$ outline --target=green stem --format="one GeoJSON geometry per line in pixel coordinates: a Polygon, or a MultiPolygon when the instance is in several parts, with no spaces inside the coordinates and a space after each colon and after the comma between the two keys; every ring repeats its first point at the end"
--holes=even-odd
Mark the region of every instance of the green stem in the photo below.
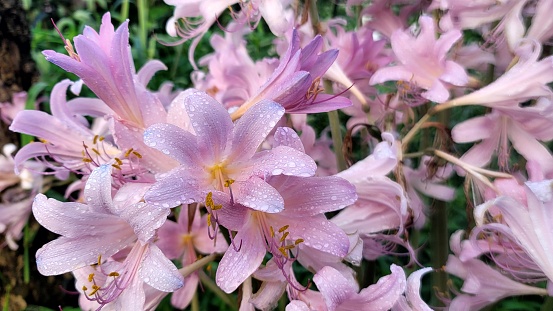
{"type": "MultiPolygon", "coordinates": [[[[431,227],[430,243],[431,250],[432,266],[438,271],[432,274],[432,280],[433,288],[437,289],[439,293],[446,293],[448,290],[448,276],[441,268],[446,265],[449,253],[449,243],[447,202],[436,200],[433,205],[433,210],[430,221],[431,227]]],[[[440,123],[447,127],[449,120],[449,111],[444,111],[439,116],[440,123]]],[[[441,305],[441,301],[434,294],[432,297],[432,302],[434,306],[441,305]]]]}
{"type": "Polygon", "coordinates": [[[122,0],[121,13],[121,22],[123,22],[128,18],[129,8],[129,0],[122,0]]]}
{"type": "MultiPolygon", "coordinates": [[[[336,156],[338,171],[344,171],[347,167],[346,161],[343,152],[343,140],[341,128],[341,124],[339,118],[338,111],[334,110],[327,113],[329,120],[331,130],[331,134],[333,142],[334,151],[336,156]]],[[[325,92],[331,95],[332,91],[332,85],[330,81],[326,80],[324,82],[325,92]]]]}
{"type": "Polygon", "coordinates": [[[6,285],[6,291],[4,299],[3,310],[4,311],[8,311],[9,309],[9,302],[11,287],[9,284],[7,287],[6,285]]]}
{"type": "Polygon", "coordinates": [[[200,280],[205,287],[206,287],[216,295],[226,304],[233,310],[237,310],[236,303],[232,297],[221,290],[209,276],[203,271],[199,271],[198,273],[200,280]]]}
{"type": "Polygon", "coordinates": [[[173,59],[173,63],[171,68],[170,75],[171,79],[174,80],[176,75],[177,69],[179,66],[180,60],[182,53],[182,49],[183,51],[184,44],[180,44],[175,47],[176,53],[175,57],[173,59]]]}
{"type": "Polygon", "coordinates": [[[215,254],[211,254],[207,256],[202,258],[183,268],[179,269],[179,272],[184,276],[182,277],[186,277],[200,269],[207,264],[214,260],[217,255],[215,254]]]}
{"type": "Polygon", "coordinates": [[[193,296],[191,304],[191,311],[200,311],[200,305],[199,301],[198,292],[196,291],[193,296]]]}
{"type": "Polygon", "coordinates": [[[29,284],[30,282],[30,268],[29,251],[31,236],[29,230],[29,224],[28,221],[24,228],[24,233],[23,242],[24,252],[23,257],[24,265],[23,276],[24,284],[29,284]]]}
{"type": "Polygon", "coordinates": [[[322,30],[319,17],[317,6],[317,0],[309,0],[305,3],[309,5],[309,14],[311,22],[312,27],[316,35],[317,34],[321,34],[322,30]]]}
{"type": "Polygon", "coordinates": [[[331,130],[331,134],[338,167],[338,171],[344,171],[347,167],[343,152],[343,141],[339,116],[337,111],[331,111],[327,113],[328,115],[331,130]]]}
{"type": "Polygon", "coordinates": [[[147,33],[148,11],[148,5],[147,0],[138,0],[138,11],[139,27],[140,31],[139,32],[139,36],[141,47],[141,53],[144,57],[147,53],[147,33]]]}

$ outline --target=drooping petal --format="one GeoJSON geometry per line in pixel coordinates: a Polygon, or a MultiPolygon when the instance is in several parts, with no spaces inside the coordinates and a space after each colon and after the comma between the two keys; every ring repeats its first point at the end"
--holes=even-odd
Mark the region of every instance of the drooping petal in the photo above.
{"type": "Polygon", "coordinates": [[[244,226],[237,234],[234,238],[238,251],[233,246],[229,247],[219,264],[216,275],[216,282],[219,287],[227,293],[233,292],[245,280],[257,270],[265,255],[266,249],[261,233],[252,216],[244,226]]]}
{"type": "Polygon", "coordinates": [[[72,271],[85,266],[97,263],[99,254],[105,259],[111,256],[128,245],[135,239],[134,235],[126,235],[119,239],[110,241],[110,243],[106,243],[105,237],[97,235],[95,236],[82,236],[74,238],[62,237],[48,243],[39,249],[36,254],[36,261],[39,272],[44,275],[57,275],[72,271]]]}
{"type": "Polygon", "coordinates": [[[141,265],[139,272],[140,277],[144,280],[144,282],[158,290],[166,292],[172,292],[182,287],[184,284],[183,278],[175,266],[170,260],[166,258],[158,247],[152,244],[148,245],[148,251],[141,265]]]}

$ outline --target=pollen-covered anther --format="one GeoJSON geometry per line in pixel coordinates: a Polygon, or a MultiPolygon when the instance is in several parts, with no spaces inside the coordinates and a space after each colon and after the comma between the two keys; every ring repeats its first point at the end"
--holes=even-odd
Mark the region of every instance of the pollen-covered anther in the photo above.
{"type": "Polygon", "coordinates": [[[109,275],[107,276],[114,277],[118,277],[120,274],[119,273],[114,271],[114,272],[109,273],[109,275]]]}
{"type": "Polygon", "coordinates": [[[285,231],[289,228],[289,225],[286,225],[282,227],[277,231],[280,233],[284,232],[285,231]]]}
{"type": "Polygon", "coordinates": [[[128,149],[124,154],[124,157],[129,157],[129,155],[133,152],[133,148],[128,149]]]}
{"type": "Polygon", "coordinates": [[[284,242],[287,237],[289,234],[289,232],[284,232],[284,233],[280,239],[280,242],[284,242]]]}
{"type": "Polygon", "coordinates": [[[304,242],[304,239],[298,238],[300,239],[296,239],[294,243],[294,245],[298,245],[303,242],[304,242]]]}
{"type": "Polygon", "coordinates": [[[231,179],[227,179],[224,184],[225,187],[229,188],[235,181],[236,180],[231,179]]]}
{"type": "Polygon", "coordinates": [[[100,286],[94,285],[92,285],[92,290],[88,295],[88,296],[92,296],[97,293],[100,288],[100,286]]]}
{"type": "Polygon", "coordinates": [[[88,282],[92,282],[94,278],[95,274],[94,273],[90,273],[92,274],[89,274],[88,278],[88,282]]]}

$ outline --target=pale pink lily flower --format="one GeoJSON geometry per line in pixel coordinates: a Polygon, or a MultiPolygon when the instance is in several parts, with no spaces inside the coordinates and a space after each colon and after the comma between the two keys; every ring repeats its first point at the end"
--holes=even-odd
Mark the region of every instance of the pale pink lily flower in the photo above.
{"type": "Polygon", "coordinates": [[[502,75],[493,82],[486,86],[478,90],[463,96],[452,99],[447,103],[455,106],[466,105],[482,105],[493,108],[503,107],[507,102],[511,106],[527,100],[543,97],[552,98],[552,92],[547,84],[553,81],[553,55],[539,60],[542,51],[540,43],[529,41],[521,41],[515,52],[519,58],[518,62],[502,75]]]}
{"type": "Polygon", "coordinates": [[[334,49],[319,53],[323,46],[323,40],[321,36],[317,36],[301,49],[299,32],[294,28],[286,53],[281,58],[278,66],[266,82],[258,89],[256,94],[249,98],[245,103],[232,113],[233,119],[240,117],[251,107],[263,99],[269,99],[275,101],[285,108],[287,113],[310,113],[325,112],[351,106],[351,101],[345,97],[337,95],[325,94],[322,85],[322,77],[336,59],[338,51],[334,49]]]}
{"type": "Polygon", "coordinates": [[[189,51],[189,59],[191,64],[197,69],[194,59],[194,52],[201,38],[217,20],[225,10],[235,4],[240,4],[241,10],[237,14],[231,10],[231,14],[236,22],[234,26],[230,25],[230,29],[233,30],[246,24],[253,28],[257,25],[262,17],[266,22],[272,33],[278,36],[283,35],[285,31],[289,29],[291,22],[286,16],[285,11],[291,2],[290,0],[251,0],[247,1],[233,0],[199,1],[201,0],[165,0],[165,3],[176,6],[173,16],[168,21],[166,27],[167,32],[172,36],[178,36],[186,40],[194,38],[189,51]]]}
{"type": "Polygon", "coordinates": [[[483,116],[473,118],[458,124],[452,129],[452,139],[459,144],[481,140],[462,156],[461,160],[472,165],[482,167],[490,163],[493,155],[497,154],[499,166],[505,169],[508,165],[509,152],[511,147],[528,160],[538,165],[545,176],[553,175],[553,157],[551,153],[540,141],[548,142],[553,138],[552,122],[553,108],[551,101],[545,98],[539,98],[534,106],[520,107],[514,102],[505,103],[504,107],[499,106],[490,113],[483,116]]]}
{"type": "Polygon", "coordinates": [[[19,92],[14,94],[13,94],[11,102],[0,103],[0,117],[2,121],[6,124],[11,124],[16,115],[21,111],[25,109],[25,105],[27,97],[27,92],[19,92]]]}
{"type": "Polygon", "coordinates": [[[214,49],[214,53],[206,55],[200,59],[199,63],[208,67],[208,74],[198,71],[194,72],[192,76],[194,84],[196,88],[207,93],[221,103],[228,109],[236,109],[254,95],[258,89],[262,86],[263,82],[268,80],[278,65],[279,61],[275,58],[266,58],[254,62],[248,53],[246,47],[246,42],[243,37],[250,30],[242,29],[236,32],[226,33],[224,38],[217,34],[213,35],[210,40],[211,45],[214,49]]]}
{"type": "Polygon", "coordinates": [[[286,263],[294,259],[301,250],[296,248],[301,244],[341,258],[346,257],[349,247],[348,237],[342,230],[326,219],[324,213],[341,209],[355,201],[357,197],[352,186],[346,181],[337,177],[307,177],[285,176],[280,175],[271,177],[266,181],[282,195],[285,205],[283,211],[276,213],[267,213],[255,210],[239,204],[229,205],[225,193],[218,193],[214,198],[215,203],[223,205],[222,209],[217,211],[217,217],[220,224],[230,230],[238,232],[234,238],[233,246],[229,247],[218,267],[216,278],[217,283],[224,291],[229,293],[235,290],[244,280],[257,270],[267,252],[271,253],[275,262],[286,276],[288,272],[283,269],[286,263]],[[291,251],[295,256],[291,256],[291,251]]]}
{"type": "Polygon", "coordinates": [[[99,33],[87,26],[81,35],[74,38],[75,51],[67,39],[66,46],[69,52],[69,56],[49,50],[43,52],[47,60],[80,77],[83,81],[106,105],[110,107],[117,119],[126,124],[138,128],[144,128],[163,119],[166,113],[161,102],[140,83],[141,78],[137,77],[128,42],[129,38],[128,21],[124,22],[116,31],[110,20],[111,16],[109,12],[103,16],[99,33]]]}
{"type": "Polygon", "coordinates": [[[403,30],[398,30],[394,32],[391,38],[392,49],[399,62],[397,66],[381,68],[371,77],[370,84],[372,85],[389,81],[403,81],[415,84],[416,86],[427,90],[420,95],[427,99],[439,103],[445,102],[449,97],[448,89],[451,85],[458,86],[465,86],[468,82],[468,76],[463,67],[453,61],[447,59],[447,51],[463,36],[457,28],[446,32],[437,39],[433,18],[426,16],[420,16],[419,21],[421,27],[420,32],[416,37],[403,30]]]}
{"type": "Polygon", "coordinates": [[[500,271],[494,269],[485,263],[477,259],[469,259],[465,260],[461,259],[462,247],[461,239],[463,232],[459,231],[452,235],[450,243],[452,249],[455,255],[449,255],[445,270],[449,273],[461,278],[464,280],[463,287],[461,288],[462,294],[456,296],[449,304],[448,310],[454,311],[475,310],[479,310],[486,306],[491,304],[506,297],[522,295],[547,295],[547,290],[542,288],[533,287],[513,280],[500,271]]]}
{"type": "Polygon", "coordinates": [[[28,163],[29,169],[24,169],[18,174],[14,174],[15,164],[11,154],[17,149],[14,144],[8,144],[3,147],[3,155],[0,155],[0,233],[5,236],[5,242],[11,250],[16,250],[18,247],[17,241],[22,237],[22,231],[30,216],[33,198],[35,194],[41,191],[43,179],[41,174],[45,166],[35,162],[28,163]]]}
{"type": "Polygon", "coordinates": [[[87,289],[89,298],[95,300],[102,305],[113,303],[117,305],[133,306],[141,310],[144,303],[143,282],[161,291],[170,292],[183,286],[182,277],[176,268],[153,243],[155,232],[166,220],[169,210],[156,208],[140,201],[149,184],[127,183],[112,197],[112,166],[102,165],[94,170],[89,177],[84,190],[84,199],[85,203],[63,203],[53,199],[48,199],[42,194],[37,195],[33,204],[33,213],[37,221],[47,229],[61,235],[58,239],[48,243],[39,249],[36,254],[37,268],[42,275],[57,275],[97,263],[97,272],[105,277],[105,284],[97,285],[94,276],[90,277],[87,289]],[[110,257],[134,243],[130,252],[122,262],[112,261],[104,262],[100,259],[110,257]]]}
{"type": "Polygon", "coordinates": [[[366,259],[373,260],[390,251],[381,242],[390,242],[394,244],[402,242],[399,237],[403,232],[405,224],[409,218],[408,203],[404,190],[401,186],[386,176],[396,167],[398,161],[397,157],[398,147],[392,134],[383,132],[382,137],[384,141],[378,144],[371,155],[336,175],[345,179],[354,185],[359,198],[353,205],[346,208],[330,220],[350,235],[356,233],[363,239],[363,254],[366,259]],[[383,233],[392,230],[397,230],[396,234],[387,234],[383,233]]]}
{"type": "Polygon", "coordinates": [[[15,162],[16,168],[24,167],[26,161],[33,158],[43,158],[48,157],[53,159],[56,163],[50,163],[43,161],[49,168],[55,171],[58,178],[65,179],[70,171],[83,171],[88,174],[92,162],[98,165],[106,163],[121,153],[112,143],[99,138],[99,134],[92,131],[84,115],[98,117],[108,113],[112,110],[98,99],[88,98],[78,98],[67,101],[66,96],[67,88],[75,84],[68,80],[63,80],[55,85],[50,98],[50,104],[52,115],[36,110],[25,110],[18,113],[10,127],[10,130],[38,137],[42,142],[32,142],[23,147],[15,156],[15,162]],[[92,150],[93,147],[97,153],[92,150]]]}
{"type": "Polygon", "coordinates": [[[543,44],[553,36],[553,20],[550,18],[548,13],[553,10],[553,1],[549,0],[540,0],[536,5],[535,10],[535,14],[533,17],[525,37],[529,39],[537,40],[539,42],[543,44]]]}
{"type": "Polygon", "coordinates": [[[365,310],[381,311],[389,310],[395,305],[405,291],[406,283],[406,277],[402,268],[393,264],[390,268],[392,273],[379,279],[377,283],[372,285],[357,292],[356,288],[336,270],[330,267],[325,267],[315,274],[313,280],[324,298],[328,311],[365,310]]]}
{"type": "Polygon", "coordinates": [[[453,0],[435,0],[430,7],[429,10],[440,9],[447,12],[440,20],[440,28],[444,30],[457,29],[476,29],[481,28],[487,24],[498,21],[497,25],[491,33],[492,40],[496,40],[500,33],[504,36],[508,43],[511,50],[523,36],[525,31],[524,21],[522,17],[522,11],[528,0],[508,1],[480,0],[475,1],[453,0]]]}
{"type": "Polygon", "coordinates": [[[232,179],[233,201],[260,211],[279,212],[284,208],[284,202],[280,194],[263,179],[270,175],[281,175],[312,176],[316,168],[314,161],[303,153],[287,146],[278,146],[270,150],[256,152],[259,146],[275,126],[284,113],[284,109],[273,101],[263,101],[253,107],[234,124],[225,108],[220,104],[203,92],[191,91],[189,96],[185,98],[185,108],[195,135],[171,124],[156,124],[146,130],[143,137],[146,144],[177,160],[181,165],[171,171],[152,186],[145,197],[147,202],[167,208],[195,202],[203,202],[209,192],[217,192],[230,191],[223,185],[232,179]]]}
{"type": "MultiPolygon", "coordinates": [[[[503,196],[487,202],[477,207],[474,212],[476,222],[478,227],[487,228],[496,232],[516,245],[508,247],[512,249],[520,248],[525,254],[524,258],[528,258],[532,261],[525,267],[530,271],[530,275],[536,275],[531,270],[537,270],[544,274],[547,279],[551,282],[553,281],[553,260],[548,251],[553,248],[553,232],[552,225],[553,197],[551,187],[552,183],[551,180],[536,182],[525,182],[526,202],[520,202],[510,197],[503,196]],[[485,224],[486,211],[493,207],[501,214],[502,223],[485,224]]],[[[521,268],[514,270],[514,276],[521,274],[521,268]]],[[[523,263],[522,258],[519,263],[523,263]]]]}
{"type": "MultiPolygon", "coordinates": [[[[193,220],[189,222],[189,210],[183,208],[179,214],[177,223],[168,220],[160,227],[157,234],[159,239],[155,243],[169,259],[180,259],[183,267],[191,264],[197,260],[199,254],[224,253],[229,246],[220,231],[213,241],[209,236],[207,221],[207,215],[201,216],[197,208],[193,215],[193,220]]],[[[175,307],[181,309],[185,309],[190,303],[197,289],[199,282],[199,277],[197,273],[193,273],[184,279],[184,286],[173,293],[171,299],[171,304],[175,307]]]]}

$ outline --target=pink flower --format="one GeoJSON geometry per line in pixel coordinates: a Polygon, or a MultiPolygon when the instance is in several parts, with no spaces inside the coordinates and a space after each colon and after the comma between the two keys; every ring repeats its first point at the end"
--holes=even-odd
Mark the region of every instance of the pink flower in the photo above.
{"type": "Polygon", "coordinates": [[[171,124],[156,124],[146,130],[143,137],[146,144],[177,160],[181,165],[170,172],[153,186],[145,196],[147,202],[167,208],[194,202],[203,202],[210,191],[229,191],[224,185],[230,180],[234,181],[232,188],[235,202],[260,211],[275,212],[281,211],[284,207],[283,199],[277,191],[264,180],[267,176],[284,174],[285,175],[310,176],[314,174],[316,166],[313,160],[303,153],[286,146],[279,146],[269,150],[257,152],[258,147],[262,143],[284,113],[284,109],[273,101],[263,101],[253,107],[234,125],[224,107],[203,92],[193,91],[185,99],[185,108],[194,131],[195,135],[171,124]]]}
{"type": "Polygon", "coordinates": [[[340,209],[354,202],[356,197],[353,187],[346,181],[337,177],[308,177],[284,176],[280,175],[268,178],[268,183],[282,195],[285,205],[283,211],[276,213],[266,213],[254,210],[242,205],[229,205],[224,193],[214,198],[215,203],[222,202],[223,208],[216,212],[221,225],[232,231],[239,231],[234,238],[234,245],[228,249],[218,267],[216,279],[218,285],[226,292],[232,292],[249,276],[258,269],[267,251],[271,253],[276,264],[282,269],[293,258],[289,252],[297,254],[296,248],[299,244],[311,247],[322,252],[343,258],[347,254],[349,247],[348,238],[342,230],[326,219],[324,213],[340,209]]]}
{"type": "Polygon", "coordinates": [[[405,290],[406,282],[405,274],[402,268],[393,264],[390,268],[392,273],[390,275],[380,278],[378,282],[362,290],[358,293],[356,288],[336,270],[330,267],[326,267],[321,270],[314,276],[313,280],[324,298],[328,311],[365,310],[383,311],[391,309],[400,298],[405,290]]]}
{"type": "Polygon", "coordinates": [[[538,61],[541,53],[541,45],[531,41],[522,41],[515,51],[519,58],[518,62],[502,75],[493,82],[486,86],[469,94],[450,100],[451,105],[482,105],[493,108],[499,108],[506,105],[511,107],[525,101],[542,97],[552,98],[552,92],[547,84],[553,81],[553,56],[546,57],[538,61]]]}
{"type": "Polygon", "coordinates": [[[103,140],[98,134],[92,131],[84,115],[101,116],[112,111],[101,100],[89,98],[78,98],[67,101],[66,96],[67,88],[75,84],[68,80],[63,80],[55,85],[50,98],[50,104],[52,115],[36,110],[25,110],[18,113],[10,127],[12,131],[39,137],[42,142],[33,142],[23,147],[15,157],[15,164],[17,168],[23,167],[23,162],[33,158],[52,158],[57,164],[48,164],[48,167],[56,171],[58,178],[65,179],[69,171],[83,171],[87,174],[91,163],[99,165],[106,163],[121,153],[121,151],[108,142],[103,140]]]}
{"type": "Polygon", "coordinates": [[[112,199],[111,166],[103,165],[94,170],[89,177],[84,192],[84,200],[87,204],[77,203],[64,203],[48,198],[41,194],[37,195],[33,204],[33,213],[38,222],[49,230],[61,235],[58,239],[48,243],[38,250],[36,254],[37,268],[42,275],[55,275],[72,271],[98,262],[98,274],[103,274],[105,283],[97,285],[93,275],[89,280],[88,296],[102,305],[110,303],[135,307],[141,310],[144,303],[143,285],[144,282],[161,291],[170,292],[183,286],[182,277],[174,266],[152,242],[156,231],[165,221],[169,211],[152,207],[140,201],[149,184],[129,183],[122,186],[112,199]],[[114,261],[103,263],[101,259],[110,257],[134,243],[131,250],[122,262],[114,261]]]}
{"type": "MultiPolygon", "coordinates": [[[[514,257],[509,261],[518,262],[511,273],[516,276],[525,274],[521,271],[528,271],[527,280],[541,279],[544,275],[548,280],[553,281],[553,261],[549,252],[553,247],[553,194],[551,188],[551,180],[536,182],[526,182],[525,186],[526,196],[526,202],[520,202],[510,197],[503,196],[487,202],[477,207],[474,212],[476,221],[480,232],[485,228],[500,237],[506,247],[507,254],[514,257]],[[502,223],[484,224],[486,212],[493,207],[501,216],[502,223]],[[522,257],[517,254],[518,248],[523,252],[522,257]],[[534,272],[540,272],[541,276],[534,272]]],[[[508,267],[502,266],[506,269],[511,269],[508,267]]]]}
{"type": "Polygon", "coordinates": [[[381,68],[373,75],[370,81],[372,85],[389,81],[404,81],[411,82],[427,91],[422,93],[423,98],[439,103],[445,102],[449,98],[448,85],[463,86],[468,83],[468,77],[462,66],[446,58],[448,51],[456,41],[460,39],[462,35],[459,30],[451,30],[443,34],[436,41],[434,22],[432,18],[427,16],[421,16],[419,20],[421,28],[419,35],[415,37],[402,30],[395,31],[391,38],[392,49],[401,64],[393,67],[381,68]]]}
{"type": "Polygon", "coordinates": [[[461,289],[463,293],[456,296],[449,304],[449,310],[455,311],[468,310],[478,310],[497,301],[509,296],[528,295],[547,295],[547,290],[540,288],[529,286],[515,281],[509,278],[503,273],[491,267],[478,259],[473,259],[463,260],[461,256],[461,237],[463,232],[460,231],[451,236],[450,244],[455,256],[450,254],[445,269],[447,272],[463,279],[464,283],[461,289]]]}
{"type": "Polygon", "coordinates": [[[17,113],[25,109],[25,105],[27,97],[27,92],[20,92],[13,94],[11,103],[9,102],[0,103],[0,117],[5,124],[11,124],[17,113]]]}
{"type": "Polygon", "coordinates": [[[81,35],[74,38],[76,52],[66,39],[66,48],[70,53],[70,57],[50,50],[43,52],[46,59],[62,68],[79,76],[90,89],[106,104],[111,108],[118,119],[137,128],[144,128],[163,119],[166,113],[161,103],[152,93],[148,92],[143,84],[137,78],[128,42],[129,38],[128,21],[124,23],[115,31],[110,19],[110,12],[103,15],[99,33],[87,26],[81,35]]]}
{"type": "Polygon", "coordinates": [[[325,112],[351,106],[351,101],[345,97],[325,94],[321,84],[321,78],[335,60],[338,54],[338,50],[330,50],[319,53],[323,45],[323,40],[321,36],[317,36],[303,48],[300,48],[300,38],[298,32],[294,28],[291,40],[285,55],[281,57],[279,65],[266,82],[258,89],[256,94],[248,99],[239,109],[232,113],[233,118],[237,118],[244,114],[251,106],[264,99],[269,99],[275,101],[285,108],[287,113],[308,113],[325,112]]]}
{"type": "Polygon", "coordinates": [[[511,146],[527,160],[539,165],[544,175],[549,176],[553,173],[553,157],[550,152],[540,141],[550,141],[553,137],[553,129],[552,125],[553,105],[548,99],[540,98],[534,106],[524,107],[509,103],[495,109],[490,113],[483,116],[473,118],[458,124],[452,129],[452,137],[455,142],[463,143],[481,140],[462,156],[460,160],[479,167],[489,164],[494,154],[498,156],[499,166],[504,169],[508,168],[510,150],[511,146]]]}

